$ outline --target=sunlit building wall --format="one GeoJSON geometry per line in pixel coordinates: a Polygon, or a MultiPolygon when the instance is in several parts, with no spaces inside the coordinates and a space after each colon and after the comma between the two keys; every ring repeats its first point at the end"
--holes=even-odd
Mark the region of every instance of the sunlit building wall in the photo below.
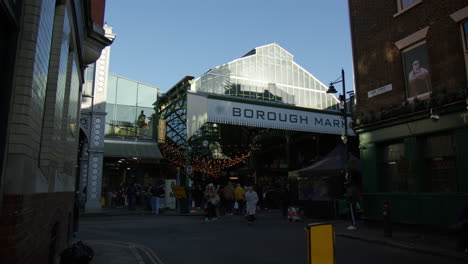
{"type": "Polygon", "coordinates": [[[0,263],[57,263],[60,253],[71,243],[72,233],[77,225],[78,212],[75,207],[78,148],[81,133],[79,127],[81,91],[86,67],[96,61],[104,48],[113,42],[105,34],[103,23],[105,0],[86,1],[20,0],[1,0],[0,5],[0,24],[2,29],[0,35],[0,91],[1,104],[0,133],[0,231],[3,243],[0,249],[0,263]]]}

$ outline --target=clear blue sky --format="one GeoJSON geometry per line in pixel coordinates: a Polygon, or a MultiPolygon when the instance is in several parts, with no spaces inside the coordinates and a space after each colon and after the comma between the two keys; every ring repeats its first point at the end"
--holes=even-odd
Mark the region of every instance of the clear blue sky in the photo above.
{"type": "MultiPolygon", "coordinates": [[[[335,80],[339,77],[343,67],[346,74],[346,86],[348,91],[353,89],[352,64],[348,7],[347,0],[329,0],[325,1],[305,0],[237,0],[233,1],[219,0],[139,0],[135,1],[121,0],[107,0],[105,21],[117,36],[111,48],[110,72],[158,87],[164,92],[170,88],[185,75],[192,75],[198,77],[208,70],[238,58],[254,48],[275,42],[293,54],[296,62],[325,84],[335,80]]],[[[341,83],[335,87],[341,92],[341,83]]]]}

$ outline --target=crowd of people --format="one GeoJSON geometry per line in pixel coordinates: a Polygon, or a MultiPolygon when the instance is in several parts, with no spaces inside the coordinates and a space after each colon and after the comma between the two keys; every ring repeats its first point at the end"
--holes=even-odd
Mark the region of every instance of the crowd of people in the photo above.
{"type": "Polygon", "coordinates": [[[116,190],[110,192],[107,204],[108,207],[112,207],[121,208],[128,207],[129,210],[136,210],[137,205],[141,206],[147,210],[151,210],[155,214],[159,214],[160,211],[161,199],[164,198],[165,193],[164,184],[160,183],[153,184],[149,183],[143,186],[141,184],[132,182],[128,184],[122,182],[114,189],[116,190]]]}
{"type": "MultiPolygon", "coordinates": [[[[248,223],[251,224],[255,221],[255,215],[259,210],[272,209],[280,209],[285,208],[283,196],[273,195],[268,195],[281,189],[271,186],[243,186],[238,183],[229,182],[224,185],[209,183],[204,187],[200,184],[194,184],[190,190],[191,194],[191,198],[197,208],[205,213],[205,221],[215,221],[221,216],[239,215],[246,217],[248,223]]],[[[105,205],[109,207],[122,208],[126,207],[130,210],[136,210],[137,206],[146,210],[150,210],[154,214],[159,214],[161,211],[161,201],[165,195],[164,183],[149,184],[142,185],[134,182],[127,183],[121,182],[113,191],[107,192],[107,197],[102,197],[106,200],[105,205]]]]}
{"type": "Polygon", "coordinates": [[[240,215],[245,216],[249,225],[255,221],[255,216],[261,208],[262,195],[257,193],[254,186],[241,186],[241,184],[236,184],[236,187],[231,181],[224,186],[220,185],[216,186],[212,183],[207,184],[203,191],[201,185],[197,185],[192,188],[192,192],[193,198],[197,207],[204,209],[205,213],[205,222],[216,221],[221,216],[240,215]]]}

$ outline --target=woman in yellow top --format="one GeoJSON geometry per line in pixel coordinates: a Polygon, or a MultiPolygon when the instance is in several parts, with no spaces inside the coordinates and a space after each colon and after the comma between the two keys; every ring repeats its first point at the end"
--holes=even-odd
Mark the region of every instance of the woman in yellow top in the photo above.
{"type": "Polygon", "coordinates": [[[240,184],[237,184],[237,186],[235,189],[235,197],[236,201],[238,204],[237,213],[238,215],[242,215],[244,207],[245,192],[244,188],[242,188],[240,184]]]}

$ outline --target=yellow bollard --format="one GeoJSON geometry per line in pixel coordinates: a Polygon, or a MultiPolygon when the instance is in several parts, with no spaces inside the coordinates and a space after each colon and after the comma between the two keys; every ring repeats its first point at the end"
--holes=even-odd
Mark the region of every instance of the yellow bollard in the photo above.
{"type": "Polygon", "coordinates": [[[306,243],[308,264],[335,264],[334,243],[335,237],[333,227],[330,223],[315,223],[313,224],[309,224],[306,228],[306,235],[307,239],[306,243]]]}

